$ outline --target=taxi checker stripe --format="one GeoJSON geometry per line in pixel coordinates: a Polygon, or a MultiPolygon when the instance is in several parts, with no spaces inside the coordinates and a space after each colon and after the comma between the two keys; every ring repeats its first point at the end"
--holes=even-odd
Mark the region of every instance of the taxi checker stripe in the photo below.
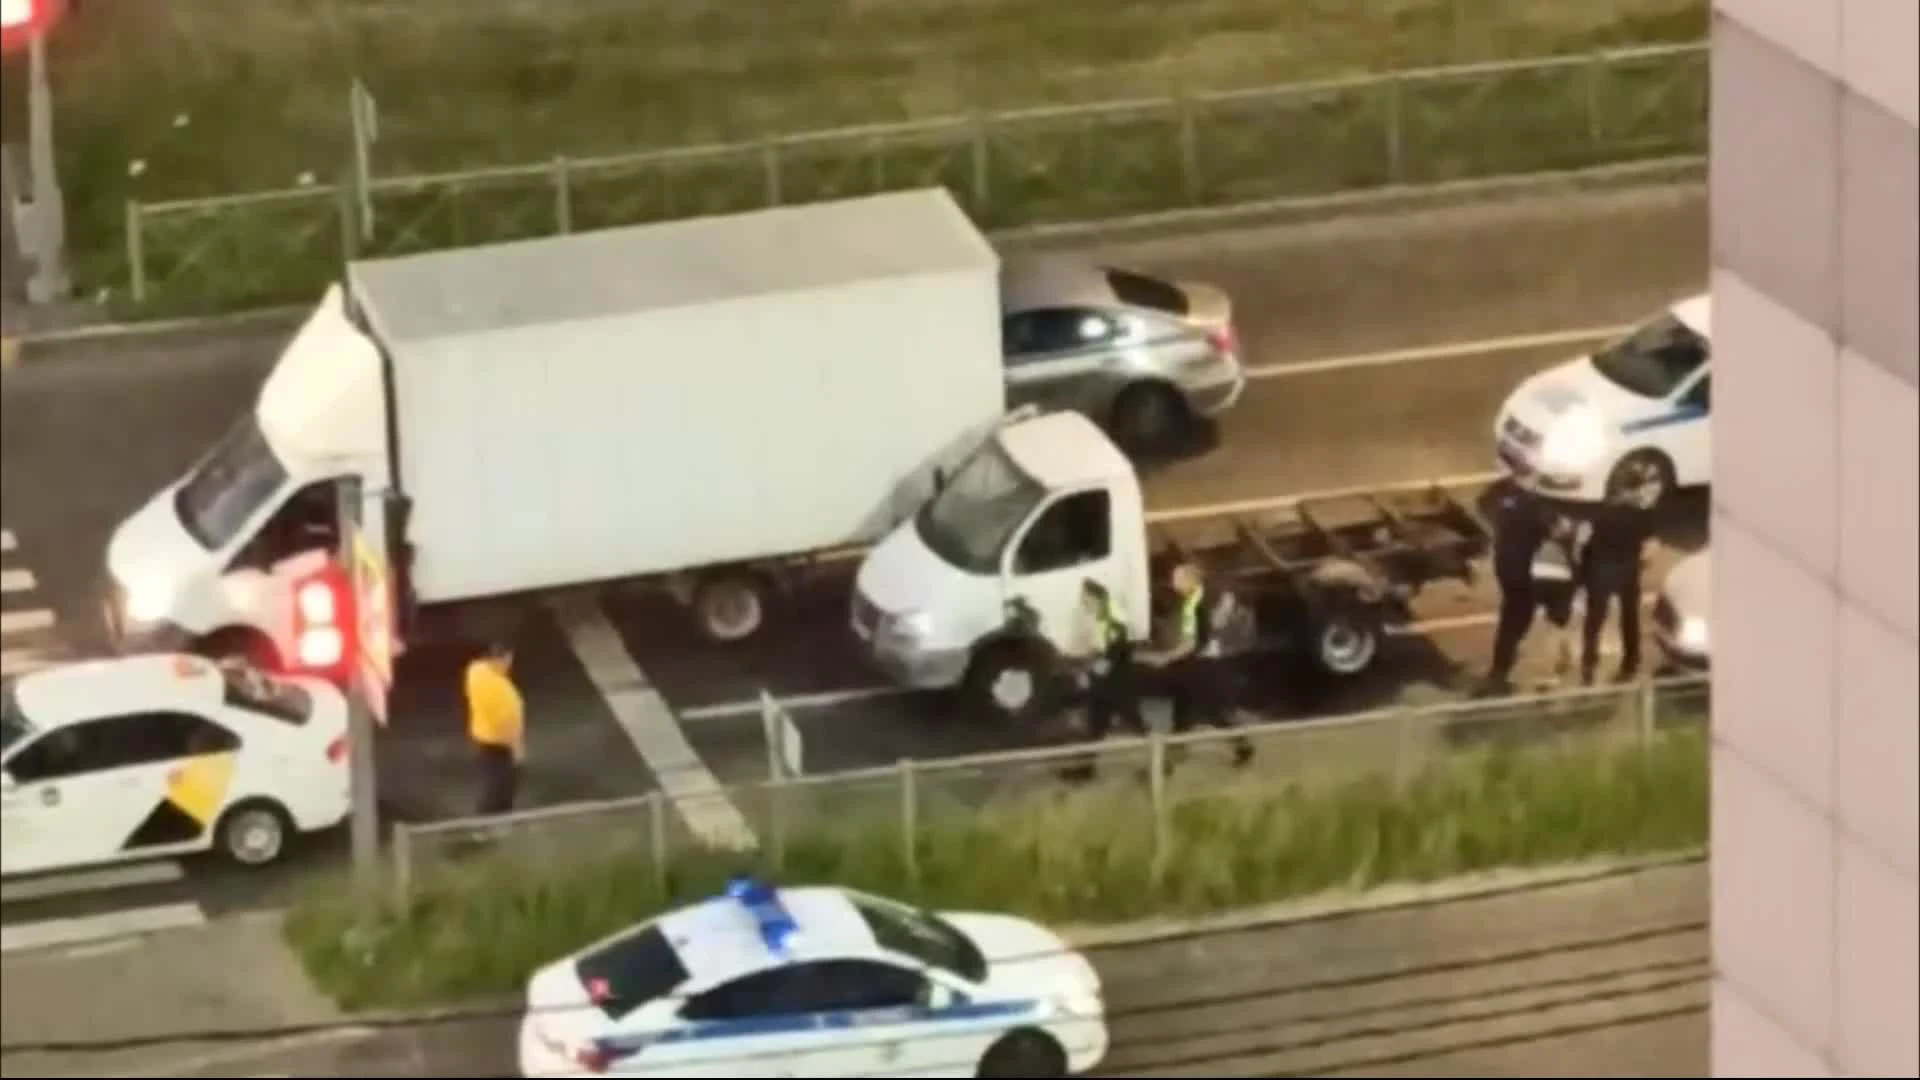
{"type": "MultiPolygon", "coordinates": [[[[654,1045],[825,1030],[849,1030],[867,1026],[859,1012],[843,1011],[824,1013],[801,1013],[705,1022],[684,1028],[671,1028],[657,1034],[623,1037],[617,1034],[600,1038],[599,1043],[607,1050],[624,1055],[634,1054],[654,1045]]],[[[887,1026],[917,1023],[941,1023],[1001,1018],[1010,1019],[1037,1011],[1040,1001],[1024,1000],[961,1003],[941,1008],[917,1007],[872,1010],[886,1015],[887,1026]]]]}

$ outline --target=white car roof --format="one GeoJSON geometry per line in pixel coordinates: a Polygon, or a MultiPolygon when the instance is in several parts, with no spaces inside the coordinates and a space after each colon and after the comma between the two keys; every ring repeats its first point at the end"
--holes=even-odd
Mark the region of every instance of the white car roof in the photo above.
{"type": "Polygon", "coordinates": [[[672,911],[658,919],[655,925],[675,951],[689,976],[687,987],[689,993],[798,959],[877,957],[883,954],[867,923],[854,906],[849,891],[828,885],[791,888],[764,888],[775,904],[770,908],[730,893],[672,911]]]}
{"type": "Polygon", "coordinates": [[[221,700],[223,682],[214,663],[200,658],[176,654],[156,654],[77,662],[33,671],[19,677],[15,690],[17,705],[34,728],[48,730],[110,714],[169,706],[207,708],[221,700]]]}
{"type": "Polygon", "coordinates": [[[1090,484],[1099,484],[1132,472],[1132,465],[1091,420],[1076,412],[1061,411],[1011,423],[1001,429],[999,437],[1005,450],[1022,471],[1050,492],[1090,484]]]}
{"type": "Polygon", "coordinates": [[[1711,303],[1710,294],[1703,293],[1677,302],[1670,309],[1673,316],[1690,329],[1704,338],[1711,340],[1711,303]]]}

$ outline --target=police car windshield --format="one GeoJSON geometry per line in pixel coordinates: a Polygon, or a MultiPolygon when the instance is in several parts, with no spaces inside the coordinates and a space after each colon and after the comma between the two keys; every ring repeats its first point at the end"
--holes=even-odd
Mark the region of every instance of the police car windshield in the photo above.
{"type": "Polygon", "coordinates": [[[972,573],[987,574],[998,572],[1001,553],[1027,515],[1045,497],[1045,490],[1019,467],[997,440],[990,441],[968,459],[946,487],[923,507],[915,519],[918,535],[931,551],[953,566],[972,573]]]}
{"type": "Polygon", "coordinates": [[[972,983],[982,983],[987,978],[987,964],[983,954],[971,939],[933,914],[865,895],[852,895],[852,903],[870,929],[880,947],[956,975],[972,983]]]}
{"type": "Polygon", "coordinates": [[[31,734],[34,730],[19,706],[16,689],[17,678],[0,679],[0,754],[4,754],[31,734]]]}
{"type": "Polygon", "coordinates": [[[1593,366],[1606,378],[1630,392],[1649,398],[1664,399],[1676,391],[1691,374],[1708,361],[1709,342],[1669,313],[1647,324],[1592,356],[1593,366]]]}
{"type": "Polygon", "coordinates": [[[289,480],[287,471],[274,454],[252,413],[246,414],[196,465],[175,493],[175,508],[183,528],[208,551],[222,551],[253,515],[289,480]]]}

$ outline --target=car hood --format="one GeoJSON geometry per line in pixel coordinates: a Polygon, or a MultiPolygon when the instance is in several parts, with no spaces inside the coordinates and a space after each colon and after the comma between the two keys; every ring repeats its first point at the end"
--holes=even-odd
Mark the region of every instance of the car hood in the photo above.
{"type": "Polygon", "coordinates": [[[1609,421],[1609,426],[1614,428],[1655,413],[1662,407],[1662,402],[1632,393],[1601,374],[1590,358],[1583,356],[1554,366],[1525,380],[1508,399],[1503,412],[1538,432],[1544,432],[1563,414],[1580,407],[1592,407],[1609,421]]]}

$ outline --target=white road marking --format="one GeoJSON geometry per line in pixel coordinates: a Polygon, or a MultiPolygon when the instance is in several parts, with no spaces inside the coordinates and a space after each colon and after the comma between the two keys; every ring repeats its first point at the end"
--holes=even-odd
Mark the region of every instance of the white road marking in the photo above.
{"type": "Polygon", "coordinates": [[[1481,355],[1493,355],[1538,348],[1567,347],[1619,337],[1629,332],[1632,326],[1571,329],[1472,341],[1451,342],[1425,346],[1288,363],[1263,364],[1246,368],[1243,374],[1251,380],[1292,377],[1417,362],[1435,361],[1481,355]]]}
{"type": "MultiPolygon", "coordinates": [[[[202,1054],[166,1060],[163,1066],[146,1071],[116,1072],[114,1076],[137,1080],[188,1076],[214,1069],[239,1068],[250,1062],[256,1067],[272,1064],[261,1059],[326,1044],[369,1038],[379,1033],[377,1028],[359,1025],[349,1025],[293,1035],[265,1042],[252,1042],[202,1054]]],[[[289,1077],[293,1074],[250,1074],[261,1080],[289,1077]]]]}
{"type": "Polygon", "coordinates": [[[45,609],[35,609],[23,611],[10,611],[0,612],[0,635],[13,635],[49,629],[55,625],[56,619],[53,611],[45,609]]]}
{"type": "Polygon", "coordinates": [[[125,910],[91,916],[42,920],[0,926],[0,954],[87,943],[202,925],[209,921],[198,904],[181,902],[125,910]]]}
{"type": "Polygon", "coordinates": [[[0,905],[47,899],[60,896],[150,885],[166,884],[182,880],[185,872],[178,862],[152,862],[114,866],[12,880],[0,884],[0,905]]]}
{"type": "Polygon", "coordinates": [[[17,539],[14,533],[9,529],[0,529],[0,552],[12,552],[17,546],[17,539]]]}
{"type": "Polygon", "coordinates": [[[718,780],[690,744],[669,706],[629,655],[622,640],[600,607],[557,611],[573,651],[632,744],[693,831],[708,843],[746,851],[758,845],[753,831],[718,780]]]}
{"type": "Polygon", "coordinates": [[[36,586],[36,580],[31,571],[24,569],[0,569],[0,593],[13,593],[30,591],[36,586]]]}

